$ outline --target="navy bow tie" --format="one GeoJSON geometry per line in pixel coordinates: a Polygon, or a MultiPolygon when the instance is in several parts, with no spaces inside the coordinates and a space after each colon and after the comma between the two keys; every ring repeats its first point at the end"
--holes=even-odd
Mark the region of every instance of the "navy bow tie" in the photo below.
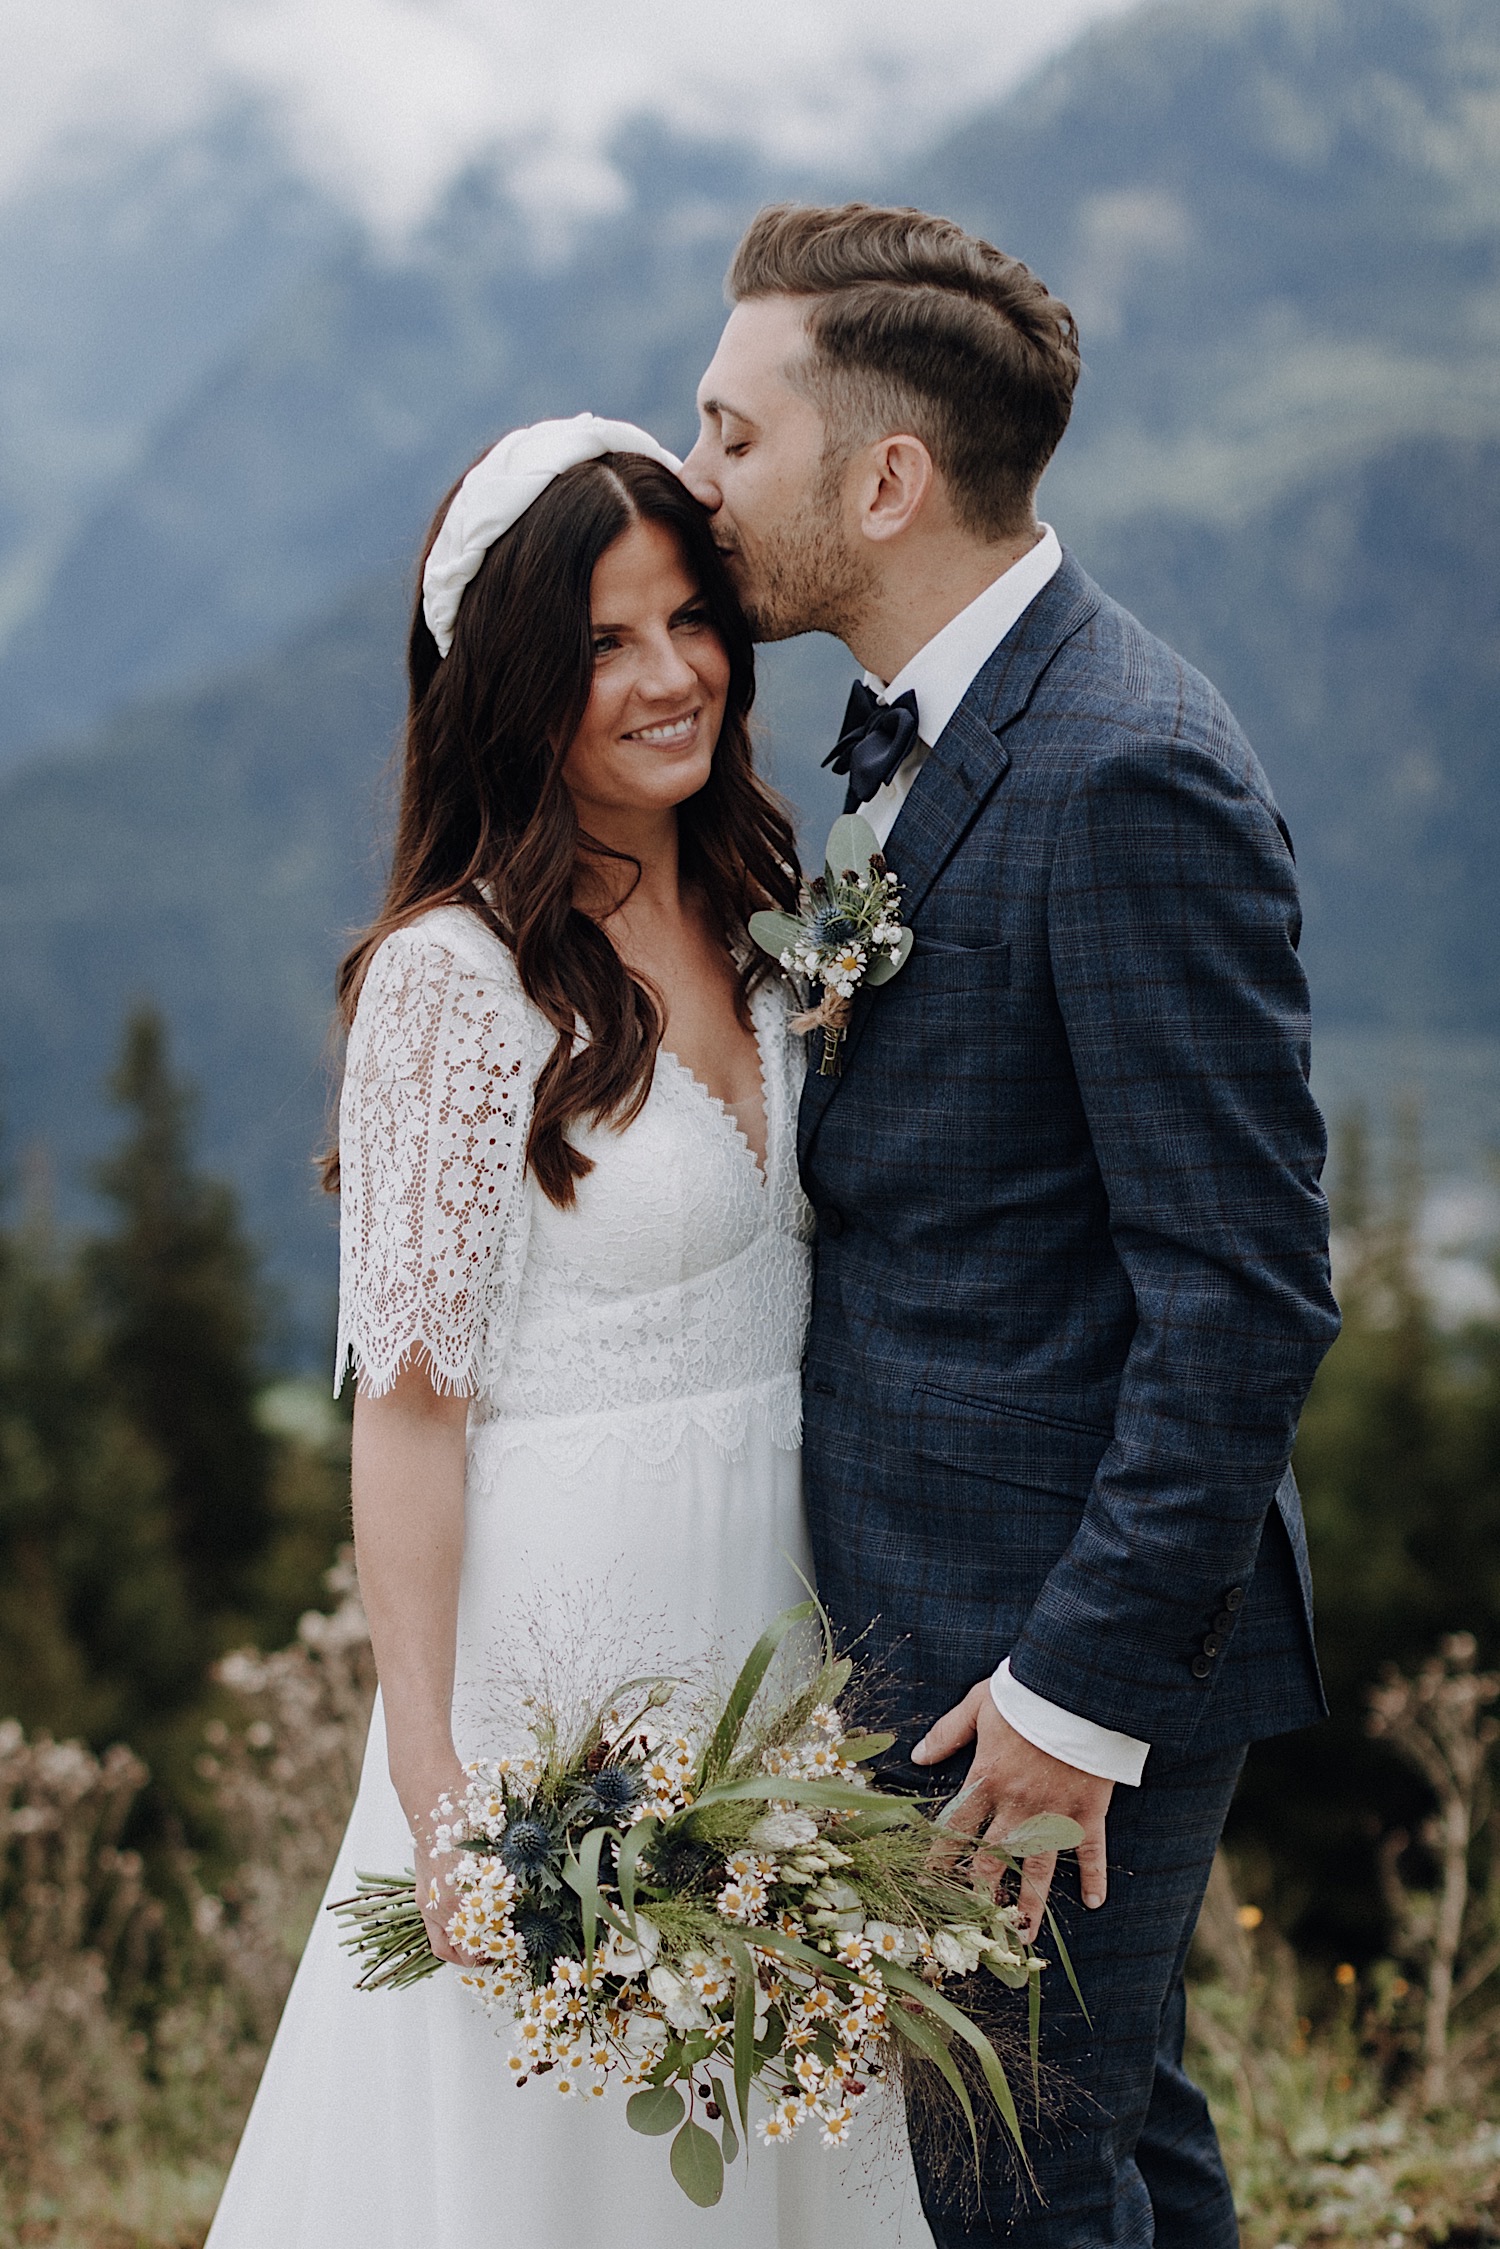
{"type": "Polygon", "coordinates": [[[915,693],[908,690],[890,704],[880,703],[872,690],[862,682],[856,682],[851,691],[839,741],[823,763],[836,773],[849,775],[849,810],[867,801],[899,769],[918,737],[918,714],[915,693]]]}

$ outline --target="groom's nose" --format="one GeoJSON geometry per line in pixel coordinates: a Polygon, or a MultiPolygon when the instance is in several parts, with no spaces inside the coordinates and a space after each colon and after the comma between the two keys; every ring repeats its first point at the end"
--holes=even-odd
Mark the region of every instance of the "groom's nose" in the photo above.
{"type": "Polygon", "coordinates": [[[701,435],[682,465],[682,479],[691,493],[710,514],[717,513],[722,505],[722,491],[709,466],[710,447],[701,435]]]}

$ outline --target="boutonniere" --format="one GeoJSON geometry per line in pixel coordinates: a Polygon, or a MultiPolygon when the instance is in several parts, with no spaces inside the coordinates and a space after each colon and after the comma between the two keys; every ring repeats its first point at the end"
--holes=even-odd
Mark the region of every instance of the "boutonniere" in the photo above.
{"type": "Polygon", "coordinates": [[[793,1030],[824,1032],[820,1075],[835,1076],[840,1072],[840,1051],[855,993],[863,983],[876,988],[896,975],[910,954],[914,933],[900,923],[901,890],[898,878],[889,871],[870,825],[859,815],[845,815],[834,822],[826,847],[824,872],[803,885],[797,914],[761,910],[750,917],[749,931],[756,944],[778,959],[783,968],[821,986],[820,1004],[792,1019],[793,1030]]]}

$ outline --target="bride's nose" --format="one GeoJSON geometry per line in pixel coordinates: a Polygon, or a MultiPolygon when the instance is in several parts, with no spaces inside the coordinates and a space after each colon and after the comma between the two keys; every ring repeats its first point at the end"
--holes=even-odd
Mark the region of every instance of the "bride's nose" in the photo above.
{"type": "Polygon", "coordinates": [[[637,693],[649,701],[666,703],[677,699],[697,686],[697,674],[670,629],[664,627],[652,635],[642,648],[640,665],[634,683],[637,693]]]}

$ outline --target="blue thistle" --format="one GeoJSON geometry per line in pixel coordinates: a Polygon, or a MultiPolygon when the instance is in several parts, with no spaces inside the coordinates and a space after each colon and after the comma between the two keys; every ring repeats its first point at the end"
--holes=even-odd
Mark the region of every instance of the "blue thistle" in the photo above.
{"type": "Polygon", "coordinates": [[[807,921],[808,935],[818,950],[833,950],[858,935],[857,924],[849,918],[848,914],[835,905],[827,905],[816,908],[807,921]]]}
{"type": "Polygon", "coordinates": [[[544,1910],[515,1913],[513,1924],[526,1952],[528,1965],[536,1982],[546,1982],[553,1962],[560,1955],[575,1955],[576,1945],[572,1933],[561,1918],[544,1910]]]}
{"type": "Polygon", "coordinates": [[[513,1820],[507,1825],[500,1847],[500,1854],[509,1870],[522,1883],[547,1871],[554,1852],[554,1839],[549,1829],[540,1820],[525,1816],[513,1820]]]}
{"type": "Polygon", "coordinates": [[[590,1777],[580,1792],[584,1807],[601,1818],[614,1821],[623,1818],[637,1803],[643,1791],[638,1775],[621,1766],[606,1766],[590,1777]]]}

